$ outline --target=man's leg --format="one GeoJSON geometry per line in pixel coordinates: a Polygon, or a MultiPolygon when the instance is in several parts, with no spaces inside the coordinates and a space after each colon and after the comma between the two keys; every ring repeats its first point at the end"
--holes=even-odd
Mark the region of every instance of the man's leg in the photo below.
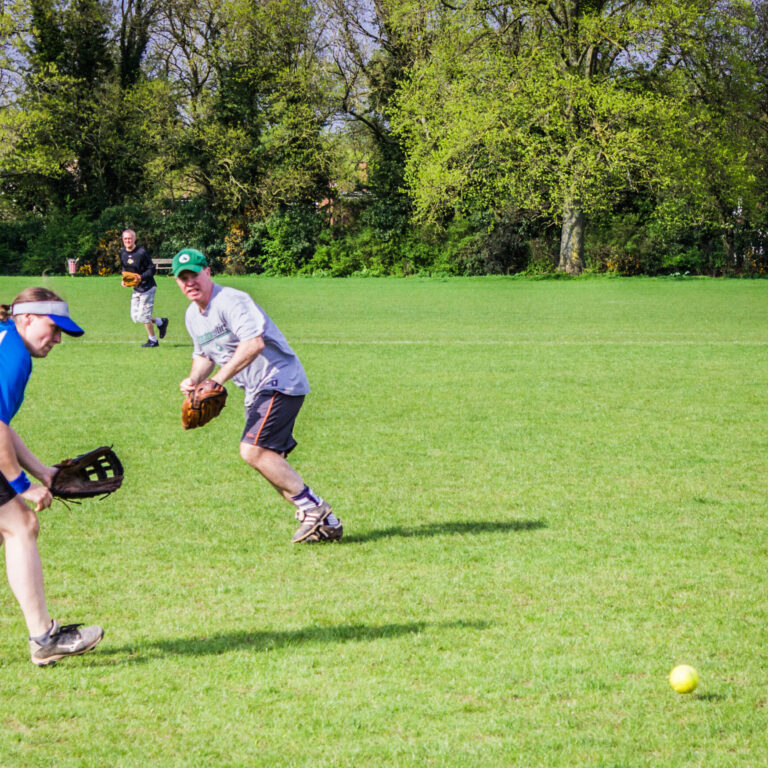
{"type": "Polygon", "coordinates": [[[134,322],[143,323],[147,333],[147,341],[140,346],[145,347],[156,347],[160,345],[155,334],[153,319],[153,309],[156,287],[154,287],[143,293],[134,292],[132,296],[132,315],[134,322]]]}
{"type": "Polygon", "coordinates": [[[289,396],[273,391],[262,391],[246,409],[246,423],[241,440],[240,449],[241,457],[271,483],[281,495],[295,507],[300,526],[292,538],[292,542],[339,540],[344,533],[341,523],[333,514],[329,505],[306,485],[300,475],[285,458],[296,445],[292,432],[295,420],[304,400],[304,396],[289,396]]]}
{"type": "Polygon", "coordinates": [[[271,483],[278,492],[296,508],[296,516],[301,524],[292,539],[293,543],[338,540],[342,538],[343,528],[341,523],[333,514],[330,506],[307,486],[299,474],[280,453],[241,441],[240,448],[241,457],[271,483]]]}
{"type": "Polygon", "coordinates": [[[240,455],[247,463],[265,477],[286,500],[293,503],[293,497],[301,493],[305,485],[300,475],[281,454],[259,446],[240,442],[240,455]]]}
{"type": "Polygon", "coordinates": [[[164,338],[167,332],[169,321],[167,317],[158,318],[153,316],[151,319],[151,323],[157,326],[159,334],[160,339],[164,338]]]}

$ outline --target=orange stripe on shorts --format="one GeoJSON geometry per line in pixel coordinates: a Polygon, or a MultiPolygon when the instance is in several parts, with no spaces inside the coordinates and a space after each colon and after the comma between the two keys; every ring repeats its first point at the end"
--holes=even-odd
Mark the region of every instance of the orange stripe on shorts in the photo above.
{"type": "Polygon", "coordinates": [[[274,393],[271,399],[266,413],[260,425],[257,433],[254,438],[254,445],[257,445],[262,430],[264,425],[269,417],[276,395],[274,393]]]}

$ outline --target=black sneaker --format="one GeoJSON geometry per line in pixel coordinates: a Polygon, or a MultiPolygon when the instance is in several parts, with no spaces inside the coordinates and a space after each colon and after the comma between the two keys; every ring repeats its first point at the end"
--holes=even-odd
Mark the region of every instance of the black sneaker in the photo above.
{"type": "Polygon", "coordinates": [[[81,655],[93,649],[101,640],[103,636],[103,629],[98,626],[91,626],[80,630],[81,624],[76,624],[61,626],[54,620],[48,640],[43,646],[31,638],[29,642],[32,663],[38,666],[46,666],[68,656],[81,655]]]}
{"type": "Polygon", "coordinates": [[[156,340],[152,340],[148,339],[146,343],[142,344],[141,347],[146,348],[158,347],[160,342],[156,340]]]}
{"type": "Polygon", "coordinates": [[[161,339],[165,338],[167,332],[169,319],[166,317],[163,318],[161,318],[162,324],[158,328],[160,340],[161,339]]]}

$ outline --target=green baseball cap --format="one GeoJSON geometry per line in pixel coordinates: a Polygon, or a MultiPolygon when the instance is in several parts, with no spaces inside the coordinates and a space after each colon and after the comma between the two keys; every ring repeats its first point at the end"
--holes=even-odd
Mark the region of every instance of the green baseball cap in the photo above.
{"type": "Polygon", "coordinates": [[[208,266],[206,258],[204,254],[198,250],[193,248],[185,248],[180,251],[173,257],[172,266],[172,272],[175,277],[181,272],[187,270],[199,273],[200,271],[208,266]]]}

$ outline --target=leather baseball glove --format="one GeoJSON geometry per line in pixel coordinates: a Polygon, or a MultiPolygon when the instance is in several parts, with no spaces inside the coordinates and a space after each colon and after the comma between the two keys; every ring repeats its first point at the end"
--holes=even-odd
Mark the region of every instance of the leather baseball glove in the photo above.
{"type": "Polygon", "coordinates": [[[127,287],[136,287],[141,281],[141,276],[140,274],[124,270],[122,273],[122,286],[127,287]]]}
{"type": "Polygon", "coordinates": [[[73,458],[67,459],[53,466],[58,468],[50,488],[51,494],[55,497],[69,500],[99,496],[103,498],[120,488],[124,474],[121,462],[110,446],[103,446],[73,458]]]}
{"type": "Polygon", "coordinates": [[[182,406],[182,425],[184,429],[191,429],[203,426],[220,414],[225,405],[227,396],[227,390],[217,382],[209,378],[198,384],[193,391],[189,393],[182,406]]]}

